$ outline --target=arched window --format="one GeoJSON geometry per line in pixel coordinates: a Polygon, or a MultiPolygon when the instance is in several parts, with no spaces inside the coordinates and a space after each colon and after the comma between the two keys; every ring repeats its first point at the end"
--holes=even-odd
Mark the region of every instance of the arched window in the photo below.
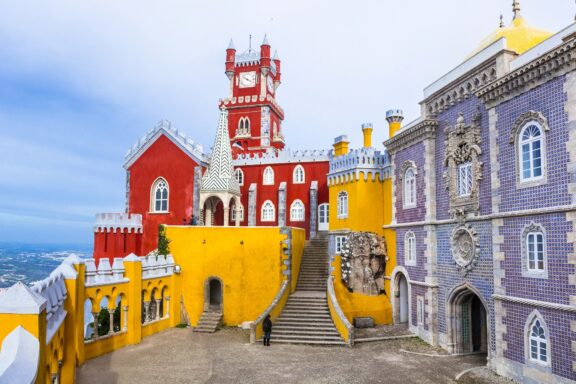
{"type": "Polygon", "coordinates": [[[404,178],[404,189],[403,187],[404,197],[403,206],[407,208],[414,207],[416,204],[416,177],[415,172],[413,168],[409,168],[405,171],[404,178]]]}
{"type": "Polygon", "coordinates": [[[293,221],[304,221],[305,219],[305,207],[302,201],[300,200],[296,200],[291,204],[290,213],[290,220],[293,221]]]}
{"type": "Polygon", "coordinates": [[[238,184],[242,186],[244,183],[244,174],[242,170],[243,169],[237,168],[235,171],[235,177],[238,183],[238,184]]]}
{"type": "Polygon", "coordinates": [[[297,165],[294,169],[293,174],[293,183],[296,184],[301,184],[305,182],[305,173],[304,169],[301,165],[297,165]]]}
{"type": "Polygon", "coordinates": [[[151,212],[168,212],[168,201],[169,193],[168,184],[164,178],[158,178],[153,184],[152,188],[151,201],[151,212]]]}
{"type": "Polygon", "coordinates": [[[544,228],[542,225],[531,222],[524,228],[522,235],[522,250],[523,276],[528,277],[547,278],[547,265],[546,238],[544,228]]]}
{"type": "Polygon", "coordinates": [[[535,316],[529,327],[528,334],[528,346],[529,350],[528,352],[530,361],[545,365],[549,365],[550,356],[549,355],[549,343],[545,328],[545,324],[539,316],[535,316]]]}
{"type": "Polygon", "coordinates": [[[404,241],[404,245],[405,265],[416,265],[416,238],[414,233],[410,231],[405,233],[404,241]]]}
{"type": "Polygon", "coordinates": [[[274,170],[269,166],[265,168],[263,176],[263,184],[266,185],[274,185],[274,170]]]}
{"type": "Polygon", "coordinates": [[[519,137],[519,143],[518,147],[519,151],[519,157],[520,179],[522,182],[540,179],[543,175],[543,160],[544,142],[543,131],[539,124],[535,122],[528,122],[520,132],[519,137]]]}
{"type": "Polygon", "coordinates": [[[239,120],[237,131],[237,135],[241,136],[250,134],[250,121],[248,117],[241,117],[239,120]]]}
{"type": "Polygon", "coordinates": [[[261,211],[261,221],[266,222],[271,222],[275,221],[275,207],[273,203],[269,200],[268,200],[263,203],[261,211]]]}
{"type": "Polygon", "coordinates": [[[345,191],[341,191],[338,195],[337,206],[337,215],[338,219],[347,218],[348,214],[348,196],[346,192],[345,191]]]}

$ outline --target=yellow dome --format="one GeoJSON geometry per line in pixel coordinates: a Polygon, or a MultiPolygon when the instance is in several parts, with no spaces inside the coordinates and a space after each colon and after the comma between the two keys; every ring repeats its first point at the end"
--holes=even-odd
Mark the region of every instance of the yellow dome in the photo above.
{"type": "Polygon", "coordinates": [[[507,49],[514,51],[519,54],[521,54],[538,44],[552,35],[552,33],[536,28],[530,26],[521,15],[516,15],[513,20],[510,26],[506,27],[501,27],[488,36],[480,43],[479,47],[470,54],[467,58],[470,58],[498,40],[505,36],[507,49]]]}

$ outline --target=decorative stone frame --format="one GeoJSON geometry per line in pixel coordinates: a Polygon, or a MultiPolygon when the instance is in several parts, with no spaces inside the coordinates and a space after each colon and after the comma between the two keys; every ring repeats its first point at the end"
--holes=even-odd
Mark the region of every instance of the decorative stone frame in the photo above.
{"type": "Polygon", "coordinates": [[[169,184],[164,177],[161,176],[156,178],[152,184],[150,192],[150,198],[149,213],[156,214],[165,214],[169,213],[170,205],[170,189],[169,184]],[[160,182],[164,182],[166,186],[167,192],[167,206],[166,210],[155,210],[156,200],[155,196],[157,187],[160,182]]]}
{"type": "Polygon", "coordinates": [[[516,174],[516,185],[517,189],[526,188],[547,184],[548,180],[547,179],[547,162],[546,139],[547,133],[550,129],[546,118],[542,113],[535,111],[528,111],[521,115],[514,123],[511,129],[509,140],[509,143],[514,145],[516,174]],[[542,176],[536,179],[522,181],[522,172],[520,148],[520,135],[528,125],[535,125],[541,129],[542,135],[541,156],[542,176]]]}
{"type": "Polygon", "coordinates": [[[416,208],[417,202],[417,180],[416,176],[418,175],[418,171],[416,165],[414,161],[409,160],[404,162],[400,168],[399,173],[399,177],[398,177],[401,182],[402,186],[401,190],[402,196],[402,205],[404,209],[416,208]],[[414,174],[414,203],[407,203],[406,198],[406,193],[405,176],[408,170],[412,170],[414,174]]]}
{"type": "Polygon", "coordinates": [[[264,222],[275,222],[276,220],[276,208],[274,204],[271,200],[267,200],[263,202],[261,208],[261,221],[264,222]],[[268,219],[264,217],[264,208],[267,203],[270,203],[272,207],[272,214],[273,218],[272,219],[268,219]]]}
{"type": "Polygon", "coordinates": [[[348,206],[349,208],[348,193],[342,190],[338,192],[337,199],[337,219],[344,219],[348,218],[348,206]],[[345,196],[345,199],[342,200],[345,201],[345,205],[341,200],[341,196],[345,196]]]}
{"type": "Polygon", "coordinates": [[[443,175],[449,195],[449,212],[453,218],[464,218],[469,214],[478,214],[480,209],[479,204],[479,194],[480,192],[479,183],[482,178],[482,170],[483,164],[478,158],[483,154],[480,147],[481,141],[481,132],[479,124],[480,114],[474,116],[472,124],[466,125],[464,117],[461,112],[453,129],[448,126],[445,130],[445,154],[444,163],[447,168],[443,175]],[[471,194],[464,196],[459,196],[459,186],[458,165],[471,162],[472,180],[471,194]]]}
{"type": "Polygon", "coordinates": [[[236,137],[250,137],[251,133],[251,122],[249,118],[250,117],[244,116],[238,120],[238,125],[235,134],[236,137]]]}
{"type": "Polygon", "coordinates": [[[236,168],[234,172],[234,176],[238,182],[239,185],[242,186],[244,185],[244,180],[245,176],[243,170],[240,168],[236,168]],[[239,179],[238,174],[240,174],[241,175],[239,179]]]}
{"type": "Polygon", "coordinates": [[[274,171],[272,167],[268,166],[263,171],[262,185],[274,185],[275,177],[274,171]],[[271,174],[271,180],[267,180],[267,174],[271,174]]]}
{"type": "Polygon", "coordinates": [[[404,235],[404,259],[405,265],[410,266],[416,266],[417,264],[417,247],[416,236],[414,232],[412,231],[407,231],[404,235]],[[409,260],[407,256],[410,252],[409,237],[413,237],[414,239],[414,250],[413,259],[409,260]]]}
{"type": "Polygon", "coordinates": [[[404,267],[400,266],[396,266],[393,271],[391,276],[391,280],[392,284],[390,285],[393,317],[394,324],[401,324],[400,319],[400,285],[399,287],[400,280],[401,275],[406,279],[407,287],[408,322],[409,328],[412,323],[411,319],[412,311],[412,301],[411,282],[408,271],[404,267]]]}
{"type": "Polygon", "coordinates": [[[303,166],[302,165],[298,165],[294,168],[293,173],[293,184],[304,184],[305,182],[305,170],[303,166]],[[299,169],[302,173],[302,180],[298,180],[296,176],[299,169]]]}
{"type": "Polygon", "coordinates": [[[521,236],[521,246],[522,268],[522,277],[548,279],[548,271],[547,248],[547,237],[545,229],[543,225],[531,221],[529,224],[525,225],[522,231],[521,236]],[[544,271],[541,272],[531,271],[528,268],[528,253],[526,241],[529,233],[534,233],[536,232],[542,233],[543,237],[543,255],[544,271]]]}
{"type": "Polygon", "coordinates": [[[534,309],[527,318],[524,328],[524,350],[525,364],[542,372],[547,373],[552,373],[551,367],[552,367],[551,361],[552,357],[551,336],[550,332],[545,320],[538,310],[534,309]],[[537,320],[539,320],[544,330],[546,337],[547,363],[545,363],[531,359],[530,352],[530,335],[532,324],[537,320]]]}
{"type": "Polygon", "coordinates": [[[479,239],[476,230],[468,224],[463,224],[455,227],[452,232],[451,237],[451,248],[454,261],[459,269],[461,274],[465,276],[474,268],[480,256],[480,250],[479,239]],[[469,236],[469,250],[467,250],[468,255],[462,255],[462,246],[467,244],[462,242],[462,236],[469,236]]]}
{"type": "Polygon", "coordinates": [[[299,199],[296,199],[291,203],[290,208],[290,221],[295,222],[302,222],[306,220],[306,208],[303,202],[299,199]],[[294,204],[299,203],[302,205],[302,218],[294,218],[293,213],[294,204]]]}

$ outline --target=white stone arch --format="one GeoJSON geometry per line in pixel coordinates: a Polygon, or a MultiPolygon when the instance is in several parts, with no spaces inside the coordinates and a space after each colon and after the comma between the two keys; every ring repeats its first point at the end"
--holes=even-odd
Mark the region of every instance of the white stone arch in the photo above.
{"type": "Polygon", "coordinates": [[[301,184],[305,183],[305,171],[303,166],[299,164],[294,168],[293,173],[293,183],[296,184],[301,184]]]}
{"type": "Polygon", "coordinates": [[[551,365],[552,352],[551,343],[551,335],[548,327],[544,318],[538,310],[534,309],[529,315],[526,320],[524,328],[524,353],[525,361],[530,364],[535,365],[542,367],[550,367],[551,365]],[[530,336],[532,329],[532,327],[536,320],[539,320],[540,324],[544,331],[546,343],[546,351],[547,361],[545,362],[531,358],[531,340],[530,336]]]}
{"type": "Polygon", "coordinates": [[[263,174],[263,185],[274,185],[274,182],[275,176],[273,168],[270,166],[268,166],[264,169],[263,174]]]}
{"type": "Polygon", "coordinates": [[[398,285],[400,281],[400,277],[401,275],[406,279],[408,288],[408,320],[409,328],[412,324],[412,301],[411,282],[408,271],[405,267],[401,266],[396,266],[392,271],[390,288],[391,292],[393,313],[393,320],[394,324],[400,324],[400,301],[401,299],[398,285]]]}
{"type": "Polygon", "coordinates": [[[291,203],[290,210],[290,221],[296,221],[300,222],[305,221],[305,205],[300,199],[296,199],[291,203]]]}
{"type": "Polygon", "coordinates": [[[268,200],[264,201],[261,207],[261,221],[264,222],[275,222],[276,218],[276,209],[274,204],[271,200],[268,200]]]}
{"type": "Polygon", "coordinates": [[[170,190],[169,184],[164,177],[160,176],[155,179],[151,186],[150,193],[150,212],[158,212],[165,213],[169,212],[170,190]],[[160,209],[157,209],[157,202],[156,195],[157,189],[161,187],[163,182],[166,192],[166,198],[160,200],[160,209]],[[166,200],[165,209],[161,209],[163,208],[163,200],[166,200]]]}
{"type": "Polygon", "coordinates": [[[243,170],[240,168],[236,168],[234,172],[234,175],[240,186],[243,186],[244,184],[244,175],[245,177],[243,170]]]}

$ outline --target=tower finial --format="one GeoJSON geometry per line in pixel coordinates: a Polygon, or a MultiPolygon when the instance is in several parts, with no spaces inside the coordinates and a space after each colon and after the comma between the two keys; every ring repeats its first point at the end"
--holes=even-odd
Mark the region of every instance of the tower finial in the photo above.
{"type": "Polygon", "coordinates": [[[517,0],[513,0],[513,7],[514,19],[516,19],[519,15],[520,17],[520,10],[521,10],[519,1],[517,0]]]}
{"type": "Polygon", "coordinates": [[[249,52],[252,50],[251,45],[252,36],[253,35],[249,34],[249,52]]]}
{"type": "Polygon", "coordinates": [[[500,28],[504,28],[505,27],[503,14],[500,14],[500,19],[499,17],[500,21],[499,26],[500,28]]]}

